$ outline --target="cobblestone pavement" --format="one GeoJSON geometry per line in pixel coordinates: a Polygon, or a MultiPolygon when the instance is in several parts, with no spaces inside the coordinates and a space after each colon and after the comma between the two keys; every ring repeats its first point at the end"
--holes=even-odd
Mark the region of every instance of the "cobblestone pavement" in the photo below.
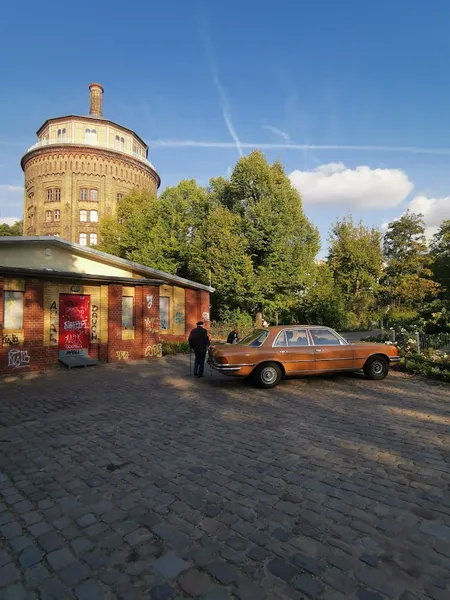
{"type": "Polygon", "coordinates": [[[199,380],[190,378],[186,356],[151,363],[54,372],[28,379],[9,378],[0,384],[0,600],[76,598],[80,600],[115,599],[181,600],[196,597],[206,600],[320,599],[333,600],[427,599],[450,600],[450,388],[393,373],[384,382],[371,382],[353,375],[285,381],[273,391],[256,390],[244,382],[216,375],[199,380]]]}

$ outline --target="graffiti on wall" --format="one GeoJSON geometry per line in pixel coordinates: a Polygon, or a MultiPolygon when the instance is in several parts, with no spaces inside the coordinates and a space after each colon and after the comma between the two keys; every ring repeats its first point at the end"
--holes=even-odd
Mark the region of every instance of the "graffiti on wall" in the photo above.
{"type": "Polygon", "coordinates": [[[127,351],[121,350],[116,352],[117,358],[117,360],[128,360],[129,358],[129,352],[127,351]]]}
{"type": "Polygon", "coordinates": [[[153,304],[153,295],[146,295],[146,305],[148,310],[150,310],[152,308],[153,304]]]}
{"type": "Polygon", "coordinates": [[[162,344],[160,344],[162,343],[147,347],[146,346],[144,356],[145,354],[145,358],[154,357],[162,358],[162,344]]]}
{"type": "Polygon", "coordinates": [[[93,304],[91,308],[91,340],[95,342],[98,338],[97,334],[98,314],[98,305],[94,304],[93,304]]]}
{"type": "Polygon", "coordinates": [[[181,312],[176,312],[175,317],[175,323],[178,324],[184,324],[185,319],[184,318],[184,314],[181,312]]]}
{"type": "Polygon", "coordinates": [[[57,344],[58,340],[58,335],[57,331],[58,323],[58,311],[56,302],[54,300],[50,307],[50,323],[49,340],[51,344],[57,344]]]}
{"type": "Polygon", "coordinates": [[[156,317],[148,317],[144,319],[145,330],[149,331],[158,331],[158,321],[156,317]]]}
{"type": "Polygon", "coordinates": [[[20,368],[29,366],[30,362],[30,357],[27,350],[19,350],[13,349],[8,352],[8,366],[15,368],[20,368]]]}
{"type": "Polygon", "coordinates": [[[5,346],[15,346],[23,344],[23,334],[15,333],[4,333],[2,336],[2,345],[5,346]]]}
{"type": "Polygon", "coordinates": [[[83,346],[83,334],[81,333],[69,333],[65,335],[64,343],[64,347],[67,349],[77,349],[83,346]]]}
{"type": "Polygon", "coordinates": [[[202,315],[203,321],[208,322],[209,322],[210,318],[210,316],[209,312],[206,312],[206,311],[202,313],[202,315]]]}

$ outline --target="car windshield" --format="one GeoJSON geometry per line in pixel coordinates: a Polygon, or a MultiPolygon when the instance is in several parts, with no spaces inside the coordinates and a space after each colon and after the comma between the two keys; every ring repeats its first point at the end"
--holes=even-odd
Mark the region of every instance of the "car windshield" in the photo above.
{"type": "Polygon", "coordinates": [[[261,346],[267,338],[270,333],[266,330],[255,330],[240,341],[239,340],[238,344],[243,345],[257,347],[261,346]]]}

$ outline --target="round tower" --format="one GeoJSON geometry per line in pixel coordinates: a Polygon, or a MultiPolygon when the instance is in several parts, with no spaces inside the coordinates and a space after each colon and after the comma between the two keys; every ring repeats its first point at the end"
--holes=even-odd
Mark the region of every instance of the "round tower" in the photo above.
{"type": "Polygon", "coordinates": [[[160,182],[159,175],[148,159],[148,146],[135,132],[103,117],[103,87],[97,83],[89,85],[90,97],[89,116],[70,115],[48,119],[37,132],[38,142],[27,150],[21,161],[25,179],[24,214],[24,235],[55,235],[83,245],[96,245],[98,241],[98,222],[103,216],[113,214],[120,199],[133,189],[146,190],[156,195],[160,182]]]}

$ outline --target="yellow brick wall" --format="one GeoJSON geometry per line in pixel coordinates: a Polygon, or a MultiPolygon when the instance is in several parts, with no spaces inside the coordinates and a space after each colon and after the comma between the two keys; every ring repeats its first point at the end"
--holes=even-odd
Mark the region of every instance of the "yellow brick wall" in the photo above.
{"type": "Polygon", "coordinates": [[[160,332],[163,336],[164,334],[179,335],[184,335],[185,331],[185,290],[176,286],[162,285],[160,288],[160,297],[169,297],[170,317],[170,328],[165,330],[161,329],[160,332]]]}

